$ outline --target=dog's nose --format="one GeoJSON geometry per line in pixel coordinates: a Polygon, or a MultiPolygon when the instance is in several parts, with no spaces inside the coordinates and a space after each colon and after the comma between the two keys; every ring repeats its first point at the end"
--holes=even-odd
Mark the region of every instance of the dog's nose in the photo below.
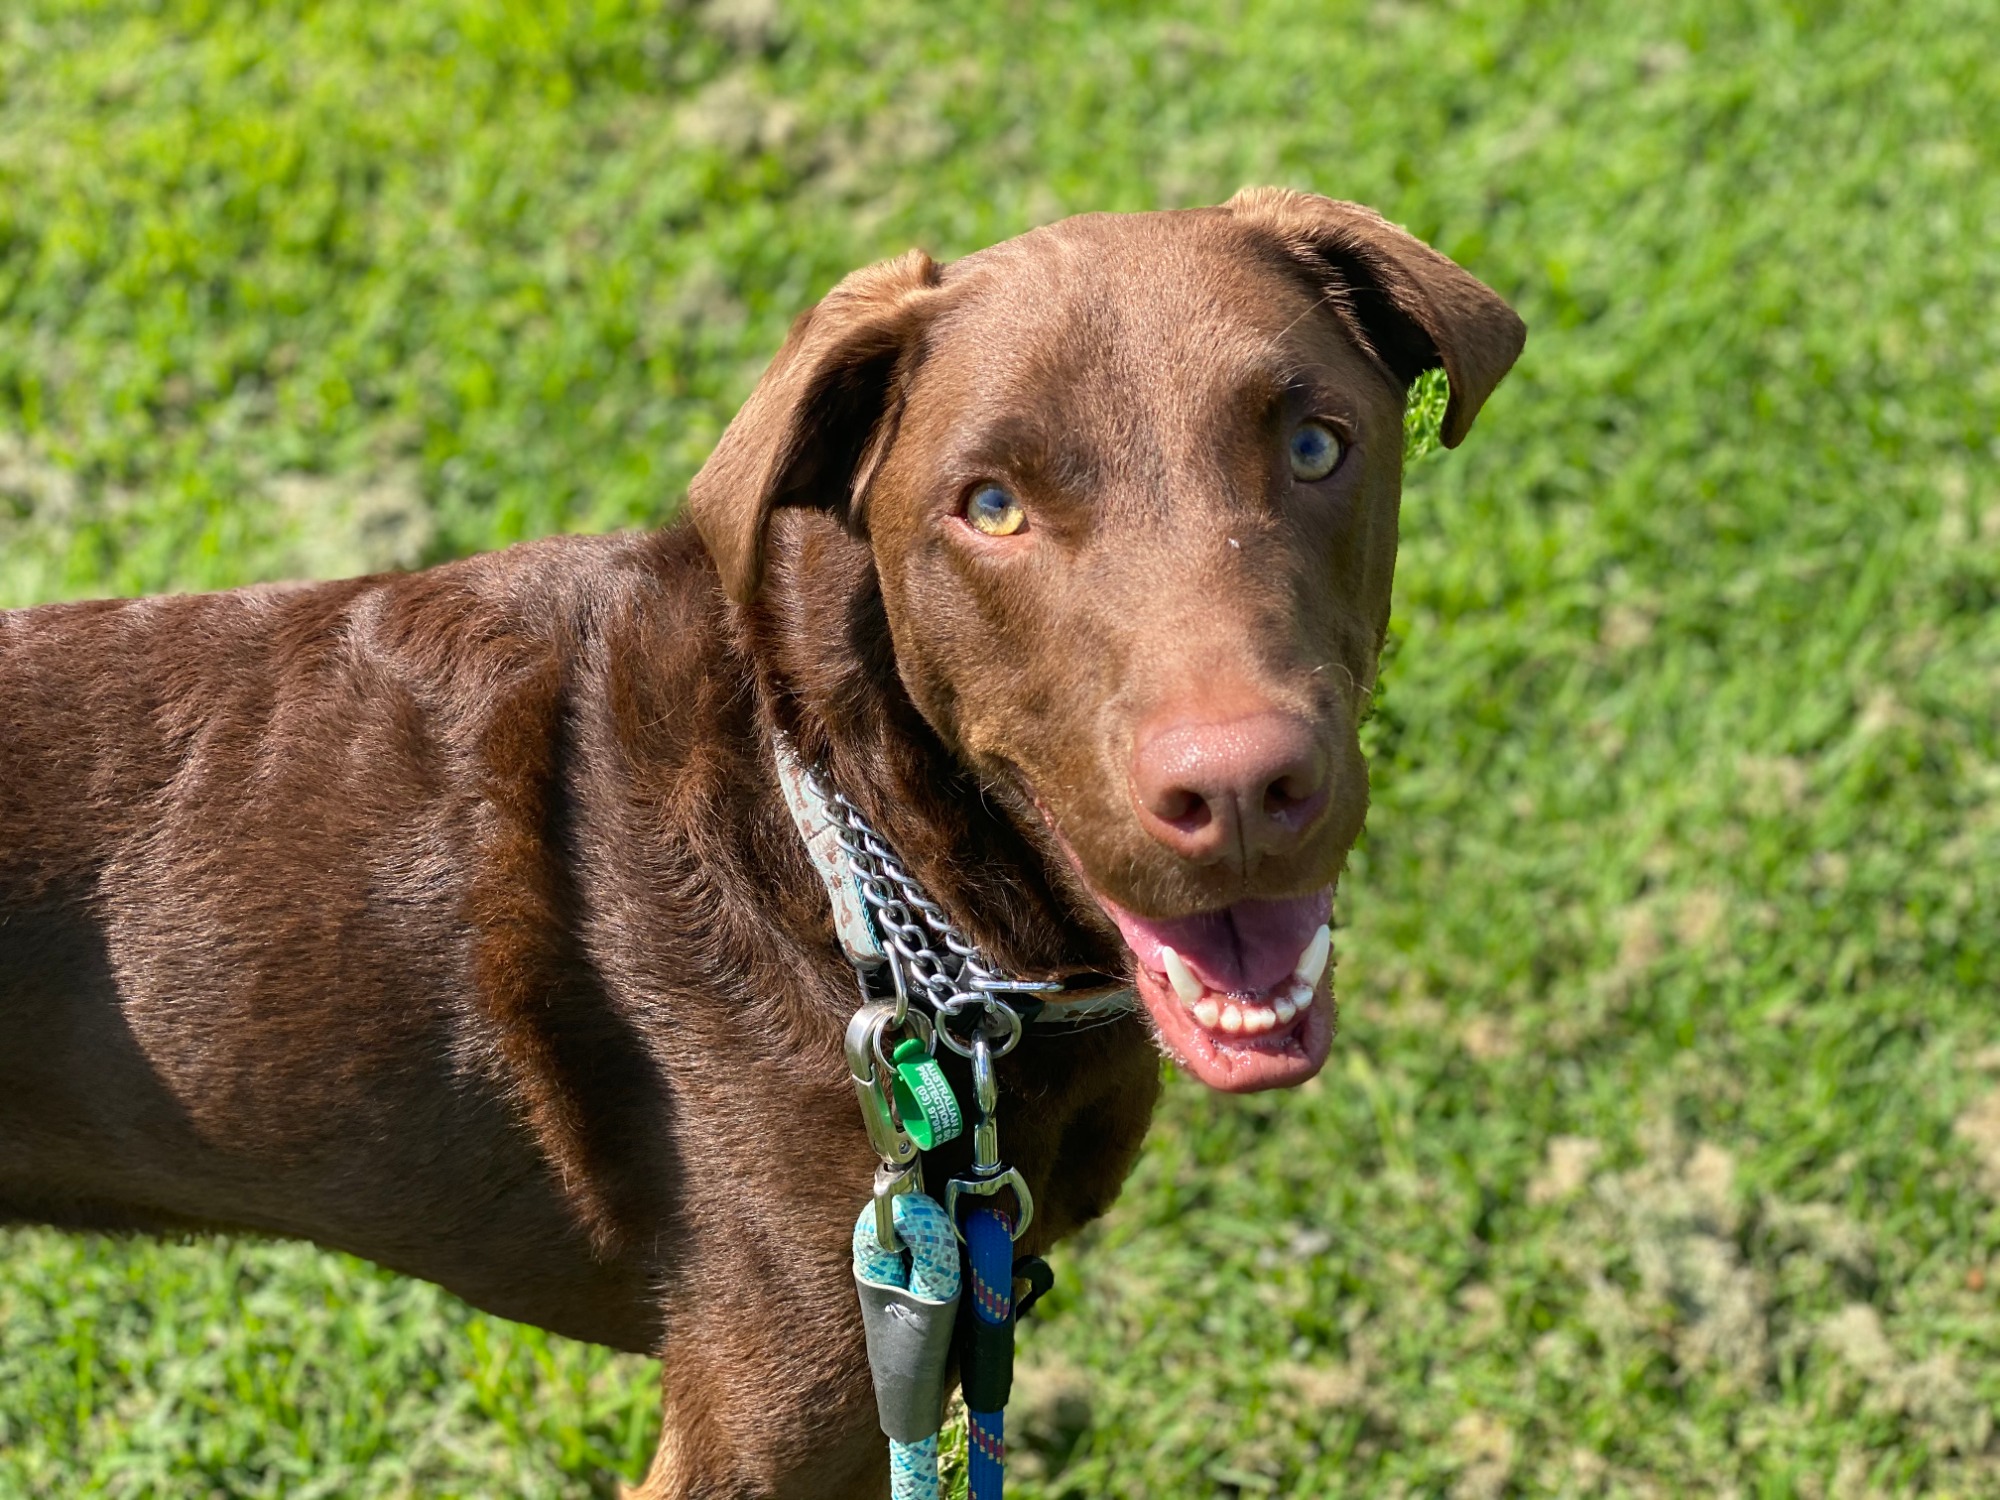
{"type": "Polygon", "coordinates": [[[1139,818],[1151,836],[1181,857],[1202,864],[1241,858],[1246,864],[1263,855],[1284,853],[1297,846],[1325,811],[1329,798],[1328,764],[1311,724],[1296,715],[1269,710],[1220,722],[1172,721],[1142,730],[1135,745],[1129,778],[1139,818]]]}

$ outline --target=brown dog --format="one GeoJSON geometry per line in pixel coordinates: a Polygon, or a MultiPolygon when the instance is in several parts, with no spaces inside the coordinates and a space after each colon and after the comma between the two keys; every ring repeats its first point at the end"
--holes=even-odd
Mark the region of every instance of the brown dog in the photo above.
{"type": "MultiPolygon", "coordinates": [[[[1152,1021],[1033,1032],[1001,1066],[1000,1141],[1040,1203],[1026,1249],[1044,1248],[1108,1208],[1135,1156],[1159,1087],[1155,1039],[1199,1079],[1228,1090],[1298,1083],[1322,1066],[1332,1039],[1331,981],[1300,984],[1367,799],[1357,732],[1390,608],[1407,382],[1441,365],[1452,387],[1442,438],[1456,445],[1523,343],[1520,321],[1473,277],[1361,207],[1263,189],[1211,210],[1073,218],[944,267],[917,253],[853,274],[801,320],[689,492],[693,524],[642,537],[548,540],[406,576],[0,613],[0,1217],[114,1231],[225,1227],[305,1237],[440,1283],[488,1310],[665,1360],[664,1433],[646,1496],[879,1495],[886,1475],[848,1267],[848,1237],[874,1168],[841,1052],[856,993],[819,883],[774,784],[774,730],[848,794],[984,951],[1018,974],[1131,973],[1152,1021]]],[[[933,1163],[933,1183],[964,1166],[964,1142],[933,1163]]]]}

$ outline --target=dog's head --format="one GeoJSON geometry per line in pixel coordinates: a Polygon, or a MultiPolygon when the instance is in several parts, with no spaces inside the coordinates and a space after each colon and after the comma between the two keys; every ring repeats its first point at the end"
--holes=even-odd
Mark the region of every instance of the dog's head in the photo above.
{"type": "Polygon", "coordinates": [[[1522,347],[1524,327],[1499,297],[1451,262],[1362,207],[1289,191],[1249,190],[1217,209],[1070,218],[942,268],[918,252],[853,274],[803,317],[689,491],[693,516],[733,598],[756,598],[773,510],[794,505],[834,511],[870,549],[902,685],[937,735],[1003,799],[1080,899],[1116,923],[1161,1038],[1194,1074],[1223,1089],[1302,1082],[1324,1063],[1332,1033],[1325,931],[1334,883],[1364,820],[1368,783],[1357,736],[1389,616],[1408,383],[1441,366],[1451,387],[1441,438],[1455,446],[1522,347]]]}

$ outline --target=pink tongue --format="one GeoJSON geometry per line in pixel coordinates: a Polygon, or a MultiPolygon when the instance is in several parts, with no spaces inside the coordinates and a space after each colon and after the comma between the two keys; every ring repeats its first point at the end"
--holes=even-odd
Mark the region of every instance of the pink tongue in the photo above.
{"type": "Polygon", "coordinates": [[[1303,897],[1280,900],[1246,900],[1219,911],[1165,921],[1142,918],[1100,898],[1141,964],[1157,972],[1164,971],[1159,949],[1172,946],[1198,979],[1214,991],[1260,994],[1288,976],[1315,930],[1330,918],[1331,890],[1303,897]]]}

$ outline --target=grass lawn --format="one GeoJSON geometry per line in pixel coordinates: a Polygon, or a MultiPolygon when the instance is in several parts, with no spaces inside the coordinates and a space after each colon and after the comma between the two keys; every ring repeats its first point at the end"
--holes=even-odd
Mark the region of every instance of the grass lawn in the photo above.
{"type": "MultiPolygon", "coordinates": [[[[1016,0],[397,0],[13,0],[0,11],[0,605],[418,564],[549,532],[663,520],[794,313],[848,268],[917,243],[948,257],[1070,211],[1212,202],[1255,180],[1367,200],[1470,266],[1528,318],[1530,346],[1464,448],[1413,468],[1367,839],[1340,894],[1342,1035],[1326,1074],[1296,1094],[1229,1101],[1179,1081],[1119,1209],[1058,1259],[1058,1289],[1025,1333],[1015,1493],[1034,1497],[2000,1494],[2000,480],[2000,37],[1988,0],[1481,0],[1030,5],[1016,0]]],[[[212,1241],[162,1247],[17,1230],[0,1236],[0,1496],[601,1496],[642,1470],[654,1436],[654,1366],[475,1315],[440,1292],[307,1247],[212,1241]]]]}

